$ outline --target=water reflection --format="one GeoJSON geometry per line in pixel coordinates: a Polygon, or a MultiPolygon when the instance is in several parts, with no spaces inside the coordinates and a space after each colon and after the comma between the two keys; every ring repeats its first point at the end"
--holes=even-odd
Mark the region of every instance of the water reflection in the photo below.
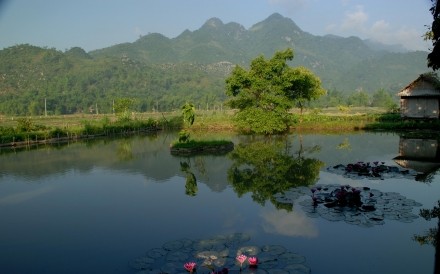
{"type": "Polygon", "coordinates": [[[252,143],[240,144],[229,154],[232,164],[228,171],[228,180],[232,185],[235,192],[240,197],[247,193],[251,193],[252,199],[259,204],[264,205],[266,201],[270,201],[278,209],[292,210],[293,204],[280,203],[276,199],[274,195],[284,192],[292,188],[300,186],[307,186],[315,184],[319,177],[319,172],[324,163],[318,159],[308,158],[304,157],[304,149],[301,141],[300,147],[293,157],[291,153],[291,142],[286,138],[277,139],[267,138],[265,139],[253,141],[252,143]]]}
{"type": "Polygon", "coordinates": [[[265,232],[278,234],[288,236],[299,236],[312,238],[318,236],[318,230],[312,220],[301,211],[296,211],[288,212],[284,210],[271,210],[264,208],[261,213],[261,216],[264,221],[262,225],[265,232]]]}
{"type": "Polygon", "coordinates": [[[393,160],[402,167],[414,170],[419,173],[415,179],[422,182],[431,182],[435,173],[440,167],[440,155],[439,140],[432,138],[407,138],[401,135],[399,143],[399,155],[393,160]]]}
{"type": "Polygon", "coordinates": [[[15,205],[26,202],[29,200],[36,198],[45,194],[47,194],[53,191],[54,189],[53,187],[49,186],[50,187],[45,187],[28,191],[20,193],[12,194],[8,195],[4,197],[0,198],[0,205],[15,205]]]}
{"type": "MultiPolygon", "coordinates": [[[[138,273],[183,273],[186,267],[182,262],[193,262],[195,270],[194,273],[198,273],[202,274],[207,273],[241,273],[246,274],[269,273],[311,273],[311,269],[306,262],[306,258],[302,255],[291,251],[280,245],[267,245],[259,246],[250,244],[251,236],[243,233],[236,233],[229,235],[219,235],[204,239],[184,239],[167,242],[160,247],[153,248],[149,250],[142,256],[132,260],[129,264],[132,269],[139,271],[138,273]],[[252,264],[248,257],[257,258],[252,264]],[[244,261],[238,261],[238,256],[242,257],[244,261]]],[[[186,270],[193,273],[192,268],[186,270]]]]}
{"type": "MultiPolygon", "coordinates": [[[[440,187],[438,174],[431,184],[414,183],[414,178],[390,178],[383,181],[352,179],[330,173],[321,165],[332,166],[341,163],[384,161],[386,165],[397,164],[392,160],[398,153],[399,136],[389,134],[321,135],[290,135],[284,138],[263,139],[246,136],[225,136],[236,144],[236,151],[227,156],[176,157],[170,154],[169,145],[177,136],[163,132],[158,136],[95,140],[91,142],[78,142],[56,147],[42,146],[37,150],[1,154],[0,162],[0,212],[3,221],[0,230],[0,273],[135,273],[129,267],[128,262],[154,248],[175,239],[191,239],[195,244],[197,239],[209,239],[214,235],[229,235],[240,231],[253,236],[252,245],[280,244],[305,256],[314,273],[433,273],[433,249],[429,244],[421,248],[412,238],[414,233],[421,233],[435,225],[418,218],[409,224],[386,219],[386,225],[365,229],[342,222],[328,222],[329,217],[339,218],[339,213],[324,209],[318,218],[310,218],[304,212],[301,200],[312,202],[310,188],[331,184],[376,188],[386,199],[376,199],[385,217],[395,218],[395,209],[404,210],[397,202],[413,199],[429,208],[438,198],[440,187]],[[286,207],[280,206],[282,195],[290,198],[286,207]],[[344,264],[334,264],[344,257],[344,264]],[[390,191],[397,192],[392,195],[383,194],[390,191]],[[385,208],[392,201],[393,208],[385,208]],[[294,189],[303,189],[302,194],[294,189]]],[[[185,260],[173,255],[161,259],[178,260],[176,273],[183,273],[185,260]]],[[[164,244],[167,250],[176,245],[164,244]]]]}
{"type": "Polygon", "coordinates": [[[418,242],[422,245],[429,244],[433,245],[435,249],[435,260],[434,273],[440,273],[440,215],[440,200],[437,202],[439,206],[435,206],[431,209],[421,209],[419,215],[429,222],[432,219],[437,219],[437,227],[431,228],[422,235],[414,235],[413,239],[418,242]]]}
{"type": "Polygon", "coordinates": [[[194,173],[191,172],[191,166],[189,161],[187,162],[182,162],[181,160],[180,165],[181,171],[185,173],[186,175],[185,190],[185,194],[189,196],[196,196],[198,190],[197,185],[197,181],[195,176],[194,173]]]}
{"type": "Polygon", "coordinates": [[[121,161],[128,161],[133,159],[133,154],[131,142],[129,139],[124,139],[118,144],[117,153],[118,159],[121,161]]]}

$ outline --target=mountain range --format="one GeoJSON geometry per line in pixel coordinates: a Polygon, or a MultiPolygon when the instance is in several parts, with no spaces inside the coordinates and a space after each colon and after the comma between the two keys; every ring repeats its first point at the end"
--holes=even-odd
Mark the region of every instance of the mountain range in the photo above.
{"type": "Polygon", "coordinates": [[[289,47],[294,49],[295,56],[291,66],[301,65],[309,68],[321,78],[326,89],[336,89],[346,91],[362,89],[370,92],[381,88],[398,90],[421,74],[429,70],[426,65],[427,52],[420,51],[414,52],[405,51],[403,47],[397,45],[389,46],[375,42],[354,37],[345,38],[333,35],[315,36],[300,29],[291,19],[275,13],[263,21],[258,23],[246,30],[242,25],[233,22],[225,24],[218,18],[211,18],[200,28],[192,32],[187,29],[175,38],[170,39],[156,32],[142,37],[133,43],[126,43],[90,52],[91,56],[97,57],[108,56],[126,56],[135,60],[140,60],[151,63],[193,63],[208,64],[220,62],[228,62],[245,66],[255,57],[262,54],[269,58],[277,50],[282,50],[289,47]]]}
{"type": "Polygon", "coordinates": [[[291,19],[276,13],[247,29],[235,22],[224,24],[219,18],[211,18],[195,31],[186,30],[173,39],[158,33],[148,34],[131,43],[124,43],[88,52],[76,47],[64,52],[27,45],[20,45],[0,50],[0,113],[9,114],[41,113],[41,103],[47,99],[48,108],[55,113],[68,113],[85,112],[99,104],[101,111],[111,112],[111,105],[115,98],[126,97],[137,99],[139,111],[168,110],[179,108],[188,100],[198,105],[220,105],[225,101],[224,81],[234,65],[248,66],[251,60],[262,54],[269,58],[278,50],[292,48],[295,56],[290,65],[307,67],[320,78],[325,89],[348,93],[361,90],[372,93],[382,88],[394,94],[421,74],[428,71],[426,59],[428,53],[423,51],[405,51],[399,46],[388,46],[354,37],[341,37],[333,35],[317,36],[303,31],[291,19]]]}

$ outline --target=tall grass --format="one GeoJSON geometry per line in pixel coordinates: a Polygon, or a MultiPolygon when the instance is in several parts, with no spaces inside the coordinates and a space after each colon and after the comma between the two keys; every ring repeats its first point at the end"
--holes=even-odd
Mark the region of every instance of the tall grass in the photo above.
{"type": "MultiPolygon", "coordinates": [[[[118,121],[117,117],[112,115],[78,115],[38,117],[0,117],[0,145],[22,142],[33,142],[51,139],[74,138],[81,138],[93,136],[105,136],[150,131],[156,131],[162,129],[182,129],[183,125],[182,117],[180,112],[170,112],[168,113],[147,113],[135,114],[129,121],[118,121]]],[[[440,120],[406,120],[401,118],[399,114],[391,113],[384,113],[375,109],[370,111],[360,112],[353,114],[342,113],[335,110],[311,111],[300,114],[296,111],[292,112],[292,123],[291,130],[334,132],[362,130],[383,130],[388,131],[411,130],[427,130],[436,131],[440,130],[440,120]]],[[[214,133],[219,135],[221,131],[228,131],[235,130],[233,122],[234,111],[228,110],[226,111],[197,111],[195,121],[189,130],[196,134],[214,133]]]]}
{"type": "Polygon", "coordinates": [[[93,119],[79,119],[85,117],[71,116],[63,116],[61,117],[52,117],[48,119],[41,118],[37,119],[26,117],[15,119],[15,125],[12,123],[2,123],[0,126],[0,145],[19,145],[22,143],[28,144],[67,139],[76,139],[119,134],[124,134],[155,131],[166,128],[181,128],[181,117],[171,117],[156,119],[150,117],[143,119],[123,120],[118,120],[112,119],[107,116],[94,117],[87,117],[93,119]]]}

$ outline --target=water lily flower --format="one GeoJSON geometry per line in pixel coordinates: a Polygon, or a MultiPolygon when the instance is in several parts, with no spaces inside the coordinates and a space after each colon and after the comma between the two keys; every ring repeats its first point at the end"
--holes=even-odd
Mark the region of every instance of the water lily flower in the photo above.
{"type": "Polygon", "coordinates": [[[258,264],[258,259],[255,257],[249,257],[248,259],[249,265],[254,266],[258,264]]]}
{"type": "Polygon", "coordinates": [[[184,267],[188,272],[193,273],[193,271],[194,271],[196,267],[196,263],[194,262],[188,262],[184,264],[184,267]]]}
{"type": "Polygon", "coordinates": [[[236,258],[240,263],[241,267],[242,265],[245,261],[246,261],[247,257],[246,255],[242,254],[240,256],[239,254],[236,258]]]}

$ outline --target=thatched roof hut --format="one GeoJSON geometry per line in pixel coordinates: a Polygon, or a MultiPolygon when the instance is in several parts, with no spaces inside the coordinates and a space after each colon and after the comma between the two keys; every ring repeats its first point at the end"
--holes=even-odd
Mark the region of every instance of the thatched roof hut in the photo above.
{"type": "Polygon", "coordinates": [[[408,118],[439,118],[440,102],[440,81],[434,73],[425,73],[427,74],[422,74],[415,80],[400,91],[397,95],[401,97],[400,101],[401,117],[408,118]]]}

